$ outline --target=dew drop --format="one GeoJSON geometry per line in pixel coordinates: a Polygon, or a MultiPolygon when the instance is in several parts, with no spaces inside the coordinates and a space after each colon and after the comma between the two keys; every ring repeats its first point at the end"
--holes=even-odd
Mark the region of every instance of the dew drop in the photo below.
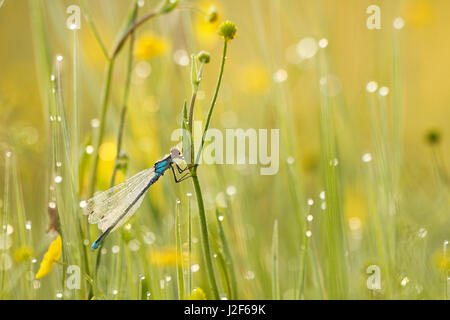
{"type": "Polygon", "coordinates": [[[315,39],[311,37],[306,37],[301,40],[297,45],[297,52],[299,56],[303,59],[308,59],[314,57],[317,52],[318,48],[318,47],[317,43],[315,39]]]}
{"type": "Polygon", "coordinates": [[[388,95],[389,93],[389,88],[385,86],[384,86],[380,88],[379,91],[380,96],[384,96],[383,97],[388,95]]]}
{"type": "Polygon", "coordinates": [[[140,248],[140,242],[138,240],[134,239],[130,241],[128,245],[131,251],[135,252],[139,250],[140,248]]]}
{"type": "Polygon", "coordinates": [[[190,60],[186,51],[187,50],[181,49],[180,49],[176,51],[173,56],[175,63],[181,66],[185,66],[189,65],[189,62],[190,60]]]}
{"type": "Polygon", "coordinates": [[[112,248],[112,253],[115,254],[119,253],[120,249],[121,248],[117,245],[114,245],[112,248]]]}
{"type": "Polygon", "coordinates": [[[364,155],[363,153],[362,160],[363,162],[367,163],[371,161],[372,161],[372,155],[369,153],[365,153],[364,155]]]}
{"type": "Polygon", "coordinates": [[[200,270],[200,266],[197,264],[195,264],[191,266],[191,272],[192,272],[194,273],[199,271],[200,270]]]}
{"type": "Polygon", "coordinates": [[[91,127],[94,128],[98,128],[100,125],[100,121],[97,119],[95,118],[91,120],[91,127]]]}
{"type": "Polygon", "coordinates": [[[320,48],[326,48],[328,45],[328,40],[325,38],[323,38],[319,40],[318,44],[320,48]]]}
{"type": "Polygon", "coordinates": [[[371,93],[376,91],[378,87],[378,83],[374,81],[371,81],[367,83],[366,88],[367,92],[370,92],[371,93]]]}
{"type": "Polygon", "coordinates": [[[287,71],[283,69],[279,69],[273,74],[273,78],[274,82],[279,83],[285,82],[287,80],[288,76],[288,75],[287,71]]]}
{"type": "Polygon", "coordinates": [[[92,154],[94,150],[94,147],[91,145],[86,146],[86,150],[85,148],[87,154],[92,154]]]}
{"type": "Polygon", "coordinates": [[[235,186],[231,185],[227,187],[226,192],[228,196],[232,196],[236,194],[237,190],[235,186]]]}
{"type": "Polygon", "coordinates": [[[398,30],[402,29],[404,27],[405,23],[404,19],[400,17],[398,17],[394,19],[393,23],[393,27],[398,30]]]}
{"type": "Polygon", "coordinates": [[[146,232],[143,238],[144,242],[148,245],[152,245],[155,241],[155,237],[156,238],[154,233],[152,232],[146,232]]]}
{"type": "Polygon", "coordinates": [[[245,275],[245,279],[248,280],[253,280],[255,277],[255,275],[253,271],[249,270],[248,270],[245,275]]]}

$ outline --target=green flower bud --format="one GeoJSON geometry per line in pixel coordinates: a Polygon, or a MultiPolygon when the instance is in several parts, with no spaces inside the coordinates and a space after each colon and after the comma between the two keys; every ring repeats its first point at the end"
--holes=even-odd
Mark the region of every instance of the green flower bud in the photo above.
{"type": "Polygon", "coordinates": [[[162,7],[160,8],[159,12],[160,14],[164,14],[168,13],[172,11],[176,8],[179,3],[179,0],[166,0],[162,7]]]}
{"type": "Polygon", "coordinates": [[[208,11],[206,18],[205,17],[206,22],[211,23],[213,23],[217,21],[218,17],[218,11],[217,7],[213,6],[211,6],[208,11]]]}
{"type": "Polygon", "coordinates": [[[218,34],[226,40],[231,40],[235,38],[237,30],[236,25],[232,22],[227,20],[220,25],[218,30],[218,34]]]}
{"type": "Polygon", "coordinates": [[[204,63],[206,64],[210,62],[210,53],[209,53],[205,51],[200,51],[198,55],[198,58],[199,62],[204,63]]]}

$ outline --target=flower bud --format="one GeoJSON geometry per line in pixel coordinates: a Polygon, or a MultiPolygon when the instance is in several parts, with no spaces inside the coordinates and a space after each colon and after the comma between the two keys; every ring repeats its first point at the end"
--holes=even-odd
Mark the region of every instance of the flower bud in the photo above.
{"type": "Polygon", "coordinates": [[[213,6],[212,5],[209,9],[207,14],[205,18],[206,22],[211,23],[213,23],[217,21],[218,17],[218,11],[217,7],[213,6]]]}
{"type": "Polygon", "coordinates": [[[218,30],[218,34],[226,40],[231,40],[235,38],[237,30],[236,25],[232,22],[227,20],[220,25],[218,30]]]}
{"type": "Polygon", "coordinates": [[[204,63],[206,64],[210,62],[210,54],[208,52],[204,51],[200,51],[197,57],[198,57],[199,62],[204,63]]]}

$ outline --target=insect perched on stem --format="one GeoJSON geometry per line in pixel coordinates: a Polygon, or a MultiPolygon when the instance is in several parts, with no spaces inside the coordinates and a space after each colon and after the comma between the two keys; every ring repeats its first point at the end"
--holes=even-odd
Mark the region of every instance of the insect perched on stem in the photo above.
{"type": "Polygon", "coordinates": [[[83,210],[88,216],[88,221],[92,224],[97,224],[102,233],[92,245],[92,250],[97,249],[106,236],[120,227],[137,211],[143,200],[146,191],[169,169],[171,168],[176,184],[190,177],[189,170],[189,166],[183,169],[174,161],[178,159],[185,160],[178,148],[172,148],[170,153],[160,160],[155,163],[153,167],[140,172],[123,182],[107,190],[97,194],[83,204],[83,210]]]}

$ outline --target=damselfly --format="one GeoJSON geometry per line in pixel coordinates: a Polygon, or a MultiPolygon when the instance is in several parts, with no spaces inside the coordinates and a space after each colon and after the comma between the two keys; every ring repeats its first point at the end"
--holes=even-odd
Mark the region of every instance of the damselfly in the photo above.
{"type": "Polygon", "coordinates": [[[87,201],[82,203],[83,210],[88,216],[89,223],[93,224],[97,224],[102,233],[92,245],[93,250],[97,249],[106,236],[117,229],[130,219],[140,206],[147,190],[169,169],[171,169],[176,183],[180,182],[190,177],[189,170],[186,174],[188,167],[183,169],[174,161],[177,159],[185,160],[178,148],[173,148],[170,153],[160,160],[155,163],[153,167],[142,171],[123,182],[107,190],[97,194],[92,198],[87,201]]]}

